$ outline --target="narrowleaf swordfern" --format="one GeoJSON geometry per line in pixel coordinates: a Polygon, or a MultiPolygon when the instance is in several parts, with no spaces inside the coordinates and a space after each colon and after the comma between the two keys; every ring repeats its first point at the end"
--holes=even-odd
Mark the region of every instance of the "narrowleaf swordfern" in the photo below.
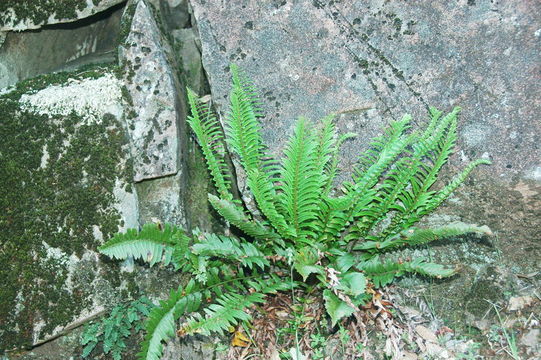
{"type": "Polygon", "coordinates": [[[458,223],[432,229],[414,227],[418,221],[435,210],[466,178],[477,165],[490,163],[483,159],[473,161],[449,183],[438,190],[433,188],[441,169],[452,152],[457,138],[457,108],[445,116],[434,108],[430,108],[430,121],[424,131],[411,131],[409,115],[391,123],[382,136],[375,139],[367,152],[360,157],[351,180],[333,190],[338,168],[340,145],[355,134],[338,135],[332,116],[325,117],[318,128],[300,117],[280,159],[270,159],[262,140],[259,120],[261,113],[253,84],[232,64],[232,85],[229,110],[224,121],[224,131],[211,109],[188,88],[188,99],[191,112],[188,121],[201,147],[217,193],[208,195],[209,203],[230,224],[244,234],[245,238],[195,232],[190,236],[183,230],[171,225],[159,226],[147,224],[140,231],[132,230],[116,236],[99,248],[102,253],[116,259],[135,258],[153,264],[161,262],[193,277],[186,285],[171,291],[170,296],[151,312],[146,327],[147,333],[140,355],[140,359],[159,359],[162,353],[162,342],[175,334],[177,319],[186,318],[176,333],[182,336],[197,333],[221,332],[232,326],[251,318],[244,310],[254,304],[265,302],[265,295],[307,285],[276,275],[289,272],[276,270],[293,268],[306,282],[310,276],[320,287],[332,323],[351,315],[367,298],[367,286],[383,287],[407,272],[440,278],[451,276],[454,270],[421,258],[400,262],[381,259],[384,253],[406,246],[425,244],[437,239],[469,233],[491,233],[487,227],[458,223]],[[249,193],[257,205],[257,211],[250,212],[233,194],[232,176],[226,164],[226,148],[243,168],[249,193]]]}

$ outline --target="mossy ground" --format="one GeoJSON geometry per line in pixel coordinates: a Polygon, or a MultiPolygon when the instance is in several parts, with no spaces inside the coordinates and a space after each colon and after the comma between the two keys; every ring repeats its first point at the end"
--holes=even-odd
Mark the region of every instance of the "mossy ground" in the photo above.
{"type": "Polygon", "coordinates": [[[94,281],[94,272],[87,268],[88,279],[70,279],[69,256],[80,258],[87,249],[94,249],[98,245],[95,235],[95,227],[99,228],[105,239],[117,232],[121,221],[119,213],[113,206],[115,201],[113,190],[116,178],[125,178],[132,171],[122,163],[125,133],[115,117],[106,115],[101,119],[101,123],[89,122],[74,114],[65,117],[40,115],[20,109],[18,100],[23,93],[40,90],[51,84],[59,84],[70,78],[98,77],[104,72],[98,68],[86,70],[79,75],[66,73],[46,75],[17,84],[15,90],[0,97],[0,207],[0,271],[3,283],[0,295],[0,351],[31,344],[34,324],[44,321],[42,333],[49,333],[56,327],[70,322],[73,316],[90,304],[93,288],[87,286],[94,281]]]}

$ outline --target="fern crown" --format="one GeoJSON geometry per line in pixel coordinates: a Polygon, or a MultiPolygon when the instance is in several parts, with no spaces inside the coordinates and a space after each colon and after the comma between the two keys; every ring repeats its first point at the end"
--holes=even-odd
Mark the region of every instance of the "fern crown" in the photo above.
{"type": "Polygon", "coordinates": [[[434,108],[430,108],[430,119],[424,131],[411,131],[411,116],[392,122],[359,159],[350,180],[333,189],[338,172],[340,146],[355,134],[338,134],[332,116],[325,117],[317,128],[304,118],[299,118],[279,160],[268,156],[261,134],[261,108],[253,83],[233,64],[229,109],[224,117],[224,130],[208,104],[204,104],[193,91],[187,89],[191,114],[187,120],[196,137],[206,161],[216,192],[208,195],[209,203],[226,221],[245,235],[238,238],[195,232],[191,235],[170,224],[161,228],[152,224],[117,235],[100,248],[101,253],[117,259],[134,258],[153,264],[161,262],[193,276],[185,286],[172,290],[168,299],[152,310],[146,325],[147,335],[140,354],[140,359],[159,359],[162,353],[162,342],[175,334],[175,322],[183,315],[185,320],[176,334],[221,332],[231,326],[250,319],[247,309],[254,304],[265,302],[265,295],[313,284],[319,286],[328,313],[333,324],[359,310],[359,306],[371,299],[367,288],[385,286],[406,272],[441,278],[454,275],[453,269],[419,258],[408,261],[396,261],[386,253],[401,247],[425,244],[437,239],[471,233],[490,234],[488,227],[457,223],[433,229],[415,227],[421,218],[433,212],[466,178],[476,166],[490,163],[483,159],[472,161],[447,184],[437,190],[433,187],[443,166],[451,155],[457,139],[457,108],[445,115],[434,108]],[[245,174],[248,191],[245,195],[256,203],[257,209],[250,210],[234,196],[232,178],[225,159],[229,150],[245,174]],[[288,274],[292,268],[304,282],[293,281],[280,273],[288,274]],[[201,313],[197,312],[208,300],[212,303],[201,313]]]}

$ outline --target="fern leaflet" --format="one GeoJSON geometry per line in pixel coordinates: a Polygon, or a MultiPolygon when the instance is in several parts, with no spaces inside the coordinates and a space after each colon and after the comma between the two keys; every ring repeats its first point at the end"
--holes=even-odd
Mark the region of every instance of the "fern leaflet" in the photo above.
{"type": "Polygon", "coordinates": [[[187,243],[189,239],[181,228],[166,224],[162,230],[155,224],[145,224],[140,232],[135,229],[129,229],[123,234],[119,233],[103,245],[98,248],[101,253],[116,259],[125,259],[131,256],[136,259],[140,259],[148,263],[152,266],[156,263],[161,261],[166,265],[170,264],[176,247],[187,243]]]}

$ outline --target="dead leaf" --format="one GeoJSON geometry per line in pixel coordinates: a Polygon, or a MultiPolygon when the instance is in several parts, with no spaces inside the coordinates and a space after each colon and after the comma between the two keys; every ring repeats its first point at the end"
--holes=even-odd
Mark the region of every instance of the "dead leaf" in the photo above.
{"type": "Polygon", "coordinates": [[[454,332],[453,330],[446,326],[442,326],[437,332],[436,330],[436,336],[442,336],[446,334],[453,334],[454,332]]]}
{"type": "Polygon", "coordinates": [[[250,344],[250,339],[246,336],[242,330],[243,329],[237,329],[234,333],[233,340],[232,338],[231,344],[232,346],[241,347],[248,347],[250,344]]]}
{"type": "Polygon", "coordinates": [[[427,328],[421,325],[419,325],[415,327],[415,331],[426,341],[434,343],[435,343],[439,342],[434,332],[427,328]]]}

